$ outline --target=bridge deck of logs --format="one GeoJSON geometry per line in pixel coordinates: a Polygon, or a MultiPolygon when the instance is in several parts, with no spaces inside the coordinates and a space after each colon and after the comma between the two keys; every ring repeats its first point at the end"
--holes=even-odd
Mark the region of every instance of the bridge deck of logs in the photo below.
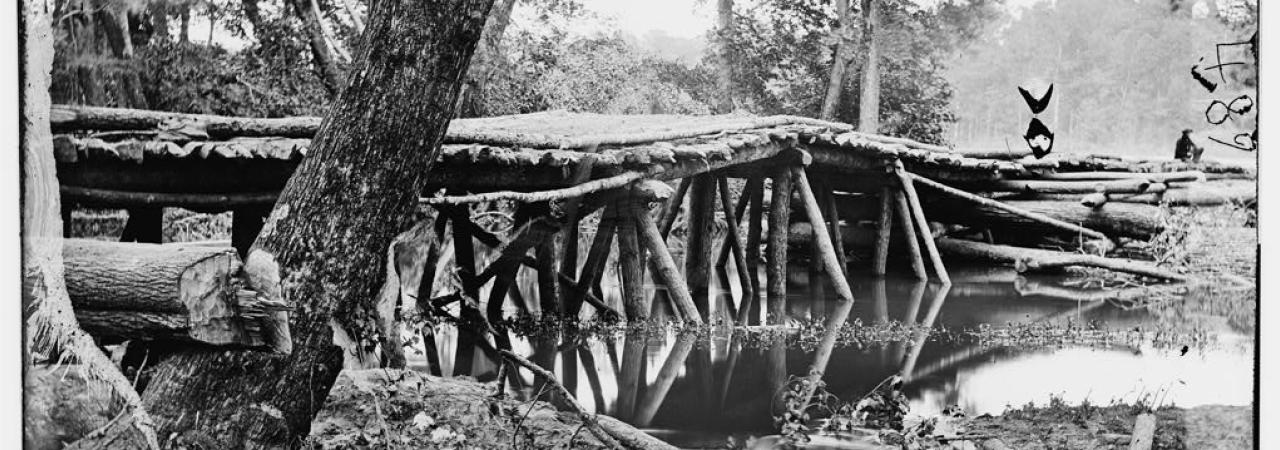
{"type": "MultiPolygon", "coordinates": [[[[635,320],[649,316],[654,299],[645,295],[645,272],[665,288],[671,309],[682,320],[699,323],[712,319],[708,294],[714,278],[739,285],[743,301],[729,303],[728,316],[741,323],[758,323],[762,305],[774,317],[784,312],[788,250],[800,240],[813,249],[813,271],[829,274],[838,298],[851,301],[846,245],[870,247],[873,276],[887,273],[892,234],[902,234],[900,248],[914,277],[950,281],[943,257],[949,250],[966,257],[1009,258],[1007,250],[990,242],[991,230],[1044,233],[1110,243],[1119,238],[1149,239],[1163,226],[1148,219],[1152,203],[1194,204],[1252,200],[1252,189],[1229,187],[1206,193],[1205,179],[1251,178],[1252,169],[1225,164],[1138,160],[1096,155],[1054,155],[1038,160],[1016,152],[969,152],[897,138],[854,132],[849,125],[791,116],[620,116],[553,112],[453,121],[420,202],[450,220],[464,294],[477,298],[480,286],[493,281],[487,308],[492,318],[513,293],[512,280],[523,265],[538,271],[540,305],[514,300],[526,312],[576,314],[586,302],[600,314],[635,320]],[[504,240],[473,223],[466,205],[495,200],[517,201],[513,230],[504,240]],[[611,306],[593,294],[615,241],[621,268],[623,304],[611,306]],[[582,264],[578,264],[578,221],[601,209],[599,228],[582,264]],[[956,223],[987,234],[988,243],[943,238],[930,222],[956,223]],[[683,266],[678,268],[666,241],[681,213],[687,230],[683,266]],[[476,267],[472,238],[502,253],[486,267],[476,267]],[[716,220],[733,225],[719,242],[713,237],[716,220]],[[739,280],[728,280],[726,266],[736,266],[739,280]],[[794,222],[814,224],[797,234],[794,222]],[[744,187],[735,199],[729,185],[744,187]],[[755,275],[764,266],[764,287],[755,275]]],[[[320,118],[260,119],[55,105],[51,120],[66,220],[76,207],[128,209],[129,217],[122,240],[159,243],[163,207],[179,207],[201,212],[233,211],[232,246],[243,256],[295,167],[306,161],[311,139],[323,125],[320,118]]],[[[1090,264],[1098,262],[1074,260],[1062,264],[1090,264]]]]}

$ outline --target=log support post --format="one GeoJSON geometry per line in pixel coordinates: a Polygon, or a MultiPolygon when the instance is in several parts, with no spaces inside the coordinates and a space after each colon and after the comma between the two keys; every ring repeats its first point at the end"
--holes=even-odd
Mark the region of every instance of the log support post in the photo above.
{"type": "Polygon", "coordinates": [[[566,308],[570,317],[577,317],[583,303],[590,290],[599,280],[604,271],[613,242],[617,220],[618,211],[616,205],[608,205],[603,212],[595,235],[583,266],[576,280],[576,288],[569,290],[570,296],[566,308]]]}
{"type": "Polygon", "coordinates": [[[768,224],[768,239],[766,261],[766,272],[768,315],[770,323],[783,323],[785,314],[787,283],[786,275],[787,253],[788,246],[787,237],[789,227],[792,180],[791,162],[778,168],[774,174],[768,224]]]}
{"type": "Polygon", "coordinates": [[[886,184],[881,190],[877,238],[875,246],[872,270],[873,275],[880,277],[886,276],[887,262],[891,234],[895,196],[890,184],[886,184]]]}
{"type": "Polygon", "coordinates": [[[830,235],[824,225],[826,222],[821,212],[822,208],[819,203],[804,168],[811,159],[806,153],[801,160],[805,164],[792,167],[793,177],[808,219],[812,225],[814,236],[814,241],[817,251],[814,257],[820,258],[826,273],[831,275],[830,278],[839,300],[850,302],[854,300],[848,281],[843,275],[843,269],[830,235]]]}
{"type": "Polygon", "coordinates": [[[912,268],[913,273],[916,278],[922,280],[927,280],[928,278],[926,270],[919,246],[919,243],[915,235],[914,226],[909,204],[905,194],[901,189],[894,189],[894,198],[897,211],[895,215],[897,217],[903,241],[905,245],[912,268]]]}
{"type": "Polygon", "coordinates": [[[655,278],[666,285],[668,289],[668,295],[672,300],[676,309],[683,315],[685,321],[702,324],[703,322],[694,304],[686,283],[661,236],[660,231],[646,210],[633,205],[632,214],[638,226],[638,232],[641,243],[648,251],[653,262],[655,278]]]}
{"type": "MultiPolygon", "coordinates": [[[[719,177],[718,182],[721,198],[721,205],[726,217],[727,231],[725,239],[720,251],[719,263],[722,267],[727,263],[728,255],[732,254],[741,289],[743,300],[753,295],[751,279],[752,275],[747,266],[745,249],[740,230],[740,218],[744,215],[747,204],[748,193],[753,187],[749,181],[738,201],[736,206],[732,205],[731,197],[727,177],[719,177]]],[[[734,315],[737,323],[742,323],[745,318],[745,300],[734,315]]],[[[729,289],[726,284],[725,289],[729,289]]]]}
{"type": "Polygon", "coordinates": [[[690,200],[689,215],[687,226],[685,257],[685,272],[694,303],[700,316],[705,320],[711,317],[709,294],[711,271],[711,248],[714,219],[714,208],[716,193],[716,184],[712,175],[704,173],[693,176],[689,191],[690,200]]]}
{"type": "MultiPolygon", "coordinates": [[[[474,248],[471,234],[467,231],[472,224],[470,220],[469,213],[465,207],[448,206],[448,214],[451,218],[451,225],[457,271],[465,295],[474,300],[478,298],[478,287],[474,281],[476,277],[474,248]]],[[[473,364],[476,341],[475,334],[459,330],[455,353],[453,375],[470,374],[473,364]]],[[[464,301],[460,305],[461,316],[467,316],[469,310],[475,308],[464,301]]],[[[473,314],[479,315],[479,311],[469,311],[473,314]]]]}
{"type": "Polygon", "coordinates": [[[740,315],[744,310],[747,318],[743,325],[759,325],[760,303],[759,299],[762,292],[758,275],[758,270],[762,262],[761,243],[763,220],[763,177],[755,177],[744,194],[749,196],[748,206],[749,210],[746,251],[747,271],[750,275],[752,289],[750,297],[746,297],[740,309],[740,315]]]}
{"type": "Polygon", "coordinates": [[[636,202],[629,193],[623,200],[618,200],[616,208],[619,212],[617,238],[622,281],[624,310],[629,321],[641,321],[647,319],[651,308],[645,292],[642,257],[640,247],[636,221],[631,212],[636,202]]]}
{"type": "Polygon", "coordinates": [[[935,271],[936,275],[943,284],[950,284],[950,279],[937,248],[911,177],[905,170],[901,160],[893,160],[893,170],[901,183],[901,187],[906,196],[915,224],[919,237],[923,242],[926,251],[935,271]]]}

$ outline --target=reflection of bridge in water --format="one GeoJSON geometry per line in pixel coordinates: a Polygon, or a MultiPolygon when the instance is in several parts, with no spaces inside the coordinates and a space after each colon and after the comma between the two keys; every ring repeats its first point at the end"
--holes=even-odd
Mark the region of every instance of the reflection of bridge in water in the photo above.
{"type": "MultiPolygon", "coordinates": [[[[1058,324],[1086,322],[1102,316],[1096,313],[1104,309],[1110,325],[1123,326],[1145,320],[1143,313],[1118,310],[1102,302],[1076,302],[1069,298],[1048,298],[1033,292],[1020,297],[1014,289],[1013,276],[1004,281],[958,279],[952,286],[897,279],[854,284],[854,292],[863,302],[853,303],[799,296],[791,297],[793,318],[811,323],[824,323],[821,333],[806,340],[807,346],[761,337],[775,332],[794,336],[801,328],[751,327],[727,333],[715,333],[707,339],[664,333],[651,338],[645,332],[596,338],[564,337],[579,346],[549,359],[549,366],[594,411],[606,413],[639,426],[673,430],[720,430],[726,433],[770,433],[777,395],[789,377],[821,372],[828,391],[847,401],[863,395],[888,376],[903,375],[907,394],[950,380],[960,370],[1014,357],[1020,352],[1015,347],[983,346],[956,341],[931,339],[927,331],[941,327],[956,330],[988,323],[1058,324]],[[869,328],[891,320],[914,326],[897,335],[897,340],[877,342],[852,342],[855,321],[869,328]]],[[[497,367],[479,366],[481,379],[492,379],[497,367]]]]}

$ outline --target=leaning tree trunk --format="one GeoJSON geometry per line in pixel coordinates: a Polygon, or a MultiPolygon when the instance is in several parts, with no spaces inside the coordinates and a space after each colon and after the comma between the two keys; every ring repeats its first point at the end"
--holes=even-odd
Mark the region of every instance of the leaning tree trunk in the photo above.
{"type": "Polygon", "coordinates": [[[459,94],[457,113],[458,117],[476,116],[485,111],[478,106],[480,97],[491,73],[495,70],[498,61],[502,56],[499,49],[499,45],[510,21],[510,16],[516,0],[495,0],[487,19],[471,65],[469,66],[464,84],[459,94]]]}
{"type": "Polygon", "coordinates": [[[717,7],[718,18],[717,31],[718,56],[717,71],[717,82],[720,93],[719,100],[715,111],[719,113],[729,113],[734,109],[733,94],[732,59],[730,55],[729,42],[733,35],[733,28],[734,24],[733,15],[734,0],[718,0],[717,7]]]}
{"type": "Polygon", "coordinates": [[[853,30],[853,22],[849,12],[849,0],[835,0],[839,23],[839,27],[836,33],[837,41],[835,53],[826,93],[819,118],[826,120],[835,120],[836,113],[844,87],[844,76],[848,65],[852,57],[853,48],[850,36],[853,30]]]}
{"type": "MultiPolygon", "coordinates": [[[[49,125],[50,96],[49,86],[54,50],[48,2],[29,0],[21,3],[23,48],[20,66],[24,81],[21,88],[22,197],[23,315],[26,332],[24,371],[24,390],[28,392],[51,391],[94,399],[105,399],[106,408],[76,408],[77,413],[89,414],[93,411],[115,410],[117,415],[114,439],[106,444],[136,448],[156,447],[157,443],[150,419],[141,406],[141,401],[128,382],[77,323],[64,282],[62,251],[62,227],[51,131],[49,125]],[[83,380],[83,388],[64,390],[50,384],[69,382],[68,378],[36,377],[48,368],[77,363],[78,380],[83,380]]],[[[54,431],[29,421],[32,417],[24,425],[25,442],[32,448],[47,440],[54,431]]],[[[55,393],[53,400],[68,398],[55,393]]]]}
{"type": "Polygon", "coordinates": [[[373,5],[362,41],[358,68],[321,127],[308,156],[289,181],[247,257],[244,269],[256,289],[294,302],[291,326],[294,348],[288,356],[190,350],[162,361],[143,397],[165,437],[173,435],[180,442],[201,442],[220,448],[274,448],[300,445],[341,368],[344,350],[334,345],[334,334],[345,333],[358,343],[368,340],[376,328],[375,305],[384,277],[386,250],[400,231],[407,229],[452,114],[457,92],[492,0],[379,0],[373,5]]]}
{"type": "Polygon", "coordinates": [[[879,0],[863,0],[863,11],[865,19],[864,38],[867,44],[866,59],[863,69],[861,83],[858,131],[869,133],[878,133],[879,119],[880,82],[878,58],[879,50],[879,43],[877,37],[880,20],[880,9],[879,0]]]}
{"type": "Polygon", "coordinates": [[[310,0],[288,0],[297,17],[302,21],[308,35],[309,43],[316,69],[320,75],[327,91],[335,98],[339,95],[343,87],[344,75],[337,62],[325,38],[323,26],[319,12],[312,8],[313,4],[310,0]]]}

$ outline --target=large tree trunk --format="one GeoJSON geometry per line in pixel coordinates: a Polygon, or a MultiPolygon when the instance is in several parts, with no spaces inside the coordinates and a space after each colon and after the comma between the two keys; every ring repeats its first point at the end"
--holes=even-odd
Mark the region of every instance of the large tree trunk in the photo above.
{"type": "Polygon", "coordinates": [[[495,69],[502,55],[499,48],[502,38],[509,23],[515,0],[494,0],[494,4],[487,19],[471,65],[469,66],[464,84],[460,92],[457,110],[457,117],[468,117],[482,115],[485,111],[479,104],[481,94],[488,79],[495,69]]]}
{"type": "Polygon", "coordinates": [[[371,10],[357,69],[318,133],[310,154],[287,184],[244,264],[252,287],[292,302],[297,309],[292,316],[293,352],[285,357],[237,352],[186,351],[161,363],[143,397],[165,436],[175,436],[176,442],[203,442],[218,448],[274,448],[300,445],[341,368],[343,350],[334,344],[334,335],[341,331],[359,343],[373,336],[377,295],[385,278],[385,251],[399,232],[407,228],[450,119],[459,86],[492,0],[379,0],[371,10]]]}
{"type": "Polygon", "coordinates": [[[858,131],[866,133],[877,133],[879,122],[880,82],[878,59],[879,49],[879,41],[877,37],[880,20],[880,9],[879,0],[863,0],[863,12],[865,19],[864,37],[867,47],[860,88],[860,99],[858,131]]]}
{"type": "Polygon", "coordinates": [[[334,57],[333,53],[326,40],[323,26],[319,12],[314,9],[312,1],[308,0],[288,0],[295,14],[302,21],[308,35],[309,43],[316,69],[319,73],[326,88],[332,97],[336,98],[342,90],[345,76],[334,57]]]}
{"type": "MultiPolygon", "coordinates": [[[[150,420],[130,384],[79,326],[73,313],[63,276],[61,209],[53,154],[52,135],[48,124],[50,103],[49,84],[54,53],[53,36],[46,2],[25,1],[20,4],[23,25],[20,40],[23,44],[20,66],[23,81],[21,93],[22,198],[22,252],[23,272],[22,309],[26,333],[24,371],[35,371],[37,363],[52,362],[56,365],[74,363],[79,365],[77,373],[84,383],[82,387],[65,390],[49,385],[69,380],[36,376],[38,372],[29,372],[24,380],[24,390],[46,389],[63,394],[87,393],[89,397],[107,400],[106,410],[114,411],[118,431],[112,444],[137,448],[157,447],[157,441],[150,420]]],[[[32,421],[33,415],[23,425],[28,442],[44,440],[57,432],[32,421]]],[[[77,408],[79,414],[96,414],[104,408],[77,408]]]]}
{"type": "Polygon", "coordinates": [[[732,60],[729,49],[729,42],[733,34],[734,21],[733,12],[734,0],[717,0],[717,41],[718,53],[717,82],[720,93],[719,101],[715,108],[717,113],[727,113],[732,112],[734,108],[733,95],[732,60]]]}
{"type": "Polygon", "coordinates": [[[849,11],[849,0],[835,0],[839,23],[839,27],[836,31],[837,43],[827,90],[820,114],[820,119],[834,121],[844,86],[844,76],[848,65],[852,57],[853,45],[851,45],[851,35],[853,31],[853,21],[849,11]]]}

